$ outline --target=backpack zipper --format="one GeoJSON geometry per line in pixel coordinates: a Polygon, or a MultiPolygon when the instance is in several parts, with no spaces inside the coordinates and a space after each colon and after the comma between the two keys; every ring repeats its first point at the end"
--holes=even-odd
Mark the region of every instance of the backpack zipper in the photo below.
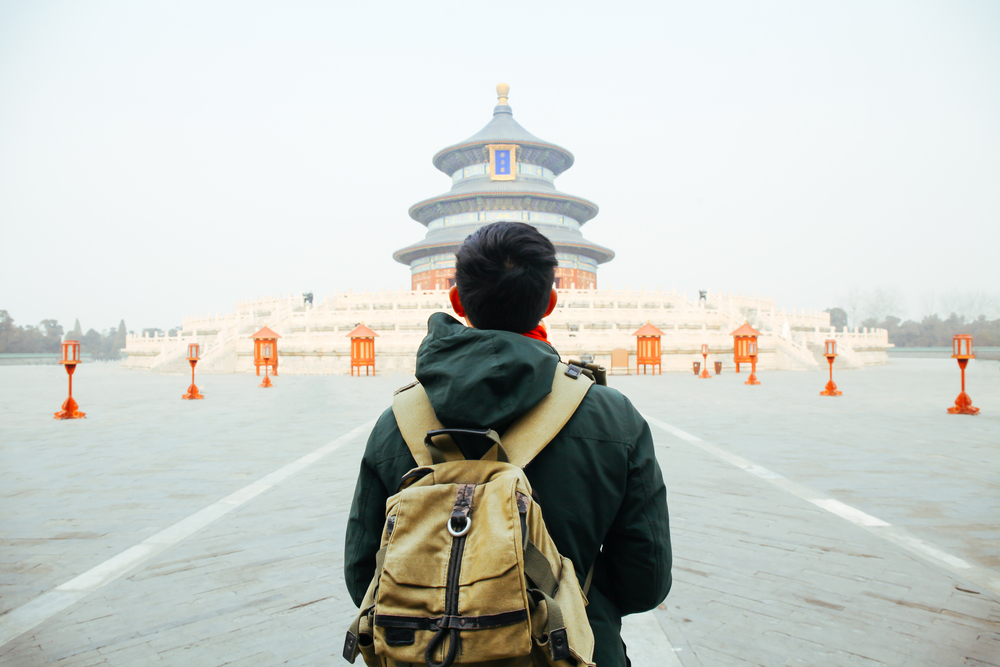
{"type": "Polygon", "coordinates": [[[431,667],[451,667],[456,657],[460,652],[461,637],[459,628],[450,627],[446,624],[449,618],[458,616],[459,610],[460,575],[463,555],[468,531],[471,527],[471,519],[468,515],[471,511],[475,485],[461,484],[457,490],[455,507],[452,514],[448,519],[447,530],[453,535],[453,539],[446,578],[445,607],[443,623],[445,627],[439,627],[425,651],[425,663],[431,667]],[[448,651],[443,661],[439,663],[432,658],[438,645],[444,640],[446,635],[449,640],[448,651]],[[456,518],[464,519],[466,523],[460,534],[451,528],[451,521],[456,518]]]}
{"type": "Polygon", "coordinates": [[[447,576],[445,614],[447,616],[457,616],[459,611],[459,583],[463,553],[467,538],[467,534],[462,536],[453,538],[453,542],[447,576]]]}
{"type": "Polygon", "coordinates": [[[463,554],[468,531],[471,526],[471,514],[476,484],[459,484],[456,494],[455,505],[447,524],[448,531],[454,536],[447,574],[446,587],[445,616],[457,616],[459,612],[459,581],[463,554]],[[456,520],[465,522],[461,529],[452,529],[452,522],[456,520]]]}

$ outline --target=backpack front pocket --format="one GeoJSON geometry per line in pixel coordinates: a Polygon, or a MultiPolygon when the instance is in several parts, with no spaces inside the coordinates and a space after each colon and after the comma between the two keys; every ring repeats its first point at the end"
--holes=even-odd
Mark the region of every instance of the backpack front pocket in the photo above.
{"type": "Polygon", "coordinates": [[[378,653],[405,662],[448,662],[449,657],[458,662],[481,662],[531,653],[531,642],[523,568],[520,557],[521,528],[512,480],[499,479],[483,484],[439,484],[423,487],[412,487],[401,492],[388,545],[375,608],[375,639],[378,653]]]}

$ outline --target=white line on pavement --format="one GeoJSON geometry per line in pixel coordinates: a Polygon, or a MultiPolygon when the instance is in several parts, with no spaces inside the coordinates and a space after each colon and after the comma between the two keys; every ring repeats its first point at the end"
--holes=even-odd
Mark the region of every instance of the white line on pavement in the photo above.
{"type": "Polygon", "coordinates": [[[647,422],[728,462],[752,474],[866,530],[964,578],[977,583],[996,593],[1000,593],[1000,577],[986,568],[977,566],[950,554],[908,533],[907,531],[832,498],[826,498],[818,492],[788,479],[781,475],[730,452],[724,450],[682,430],[643,413],[647,422]]]}
{"type": "Polygon", "coordinates": [[[889,526],[890,524],[884,521],[834,499],[822,498],[808,500],[810,502],[859,526],[889,526]]]}
{"type": "Polygon", "coordinates": [[[377,418],[357,427],[347,433],[208,506],[70,580],[43,594],[0,618],[0,647],[62,611],[81,599],[125,574],[170,547],[210,524],[326,456],[359,435],[371,431],[377,418]]]}
{"type": "Polygon", "coordinates": [[[678,649],[674,649],[652,611],[630,615],[622,619],[622,638],[627,648],[627,654],[632,664],[637,666],[683,667],[676,653],[678,649]]]}

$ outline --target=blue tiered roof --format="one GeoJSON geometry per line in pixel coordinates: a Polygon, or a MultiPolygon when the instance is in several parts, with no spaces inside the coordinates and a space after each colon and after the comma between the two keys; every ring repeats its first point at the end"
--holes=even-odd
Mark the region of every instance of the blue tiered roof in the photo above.
{"type": "Polygon", "coordinates": [[[580,255],[596,270],[596,264],[608,262],[615,256],[613,251],[586,240],[580,231],[581,226],[596,216],[599,210],[597,205],[585,199],[561,192],[554,185],[554,178],[573,165],[574,157],[570,151],[532,135],[514,119],[506,98],[507,87],[502,84],[497,88],[501,101],[494,109],[492,120],[481,130],[466,140],[443,149],[434,156],[433,165],[453,178],[452,190],[413,205],[408,212],[412,218],[428,227],[426,238],[393,253],[394,259],[417,270],[425,258],[455,252],[466,237],[483,224],[502,219],[519,220],[533,225],[553,242],[560,254],[580,255]],[[489,145],[512,144],[517,146],[515,180],[491,180],[489,172],[489,145]]]}

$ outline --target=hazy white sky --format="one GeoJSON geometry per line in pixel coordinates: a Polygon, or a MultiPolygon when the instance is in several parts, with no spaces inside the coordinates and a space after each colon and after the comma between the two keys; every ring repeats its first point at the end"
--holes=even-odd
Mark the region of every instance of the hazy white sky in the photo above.
{"type": "Polygon", "coordinates": [[[559,189],[593,200],[602,210],[583,233],[618,253],[598,274],[599,286],[739,290],[772,295],[783,306],[822,309],[839,304],[851,287],[895,287],[907,297],[907,315],[923,315],[929,293],[1000,290],[1000,2],[580,2],[7,2],[0,3],[0,303],[22,326],[49,317],[103,330],[124,318],[130,329],[176,326],[184,315],[230,310],[237,299],[288,292],[409,286],[409,269],[393,261],[390,253],[423,237],[425,229],[406,215],[410,204],[450,189],[450,179],[430,165],[434,152],[475,133],[491,119],[497,81],[509,82],[514,116],[529,132],[574,151],[577,164],[556,181],[559,189]]]}

